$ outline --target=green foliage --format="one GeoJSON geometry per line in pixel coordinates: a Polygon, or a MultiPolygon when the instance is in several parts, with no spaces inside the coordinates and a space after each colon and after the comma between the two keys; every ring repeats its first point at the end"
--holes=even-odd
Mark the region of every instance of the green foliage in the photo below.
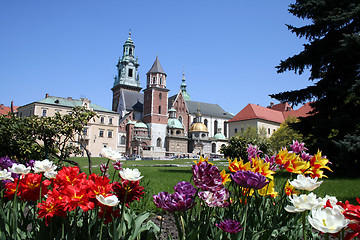
{"type": "Polygon", "coordinates": [[[284,123],[281,124],[279,129],[275,132],[273,133],[269,139],[272,150],[278,151],[282,148],[285,147],[290,150],[290,143],[291,145],[293,140],[297,140],[300,142],[304,141],[303,140],[302,134],[290,127],[299,120],[296,119],[296,118],[287,118],[284,123]]]}
{"type": "Polygon", "coordinates": [[[0,116],[0,156],[8,156],[19,161],[27,161],[31,159],[39,159],[52,158],[60,161],[68,159],[72,153],[76,153],[80,151],[79,146],[83,143],[76,138],[81,133],[83,128],[96,114],[93,112],[82,107],[75,107],[70,114],[62,115],[57,113],[52,117],[44,117],[34,116],[22,118],[10,114],[0,116]]]}
{"type": "Polygon", "coordinates": [[[233,137],[229,141],[229,146],[223,146],[220,151],[224,156],[232,159],[239,158],[244,159],[242,160],[247,160],[247,148],[249,144],[256,145],[262,150],[264,154],[270,154],[270,146],[269,141],[266,136],[266,129],[261,129],[258,131],[256,127],[247,127],[244,131],[233,137]]]}
{"type": "MultiPolygon", "coordinates": [[[[286,101],[296,105],[310,100],[313,108],[313,115],[305,118],[301,118],[300,122],[295,124],[295,129],[299,130],[307,140],[307,145],[312,152],[321,149],[329,157],[342,168],[337,170],[347,169],[347,174],[357,174],[356,169],[360,168],[359,160],[355,167],[352,159],[343,158],[340,145],[346,148],[346,144],[339,145],[335,142],[346,141],[345,136],[349,134],[353,135],[359,127],[360,117],[360,103],[359,99],[360,93],[359,75],[360,57],[360,17],[360,2],[355,0],[343,1],[319,1],[315,0],[305,1],[298,0],[290,5],[289,12],[299,18],[309,20],[310,24],[299,27],[288,25],[289,30],[294,33],[300,38],[304,38],[309,42],[304,47],[303,51],[281,62],[277,68],[279,73],[287,71],[293,71],[301,75],[306,69],[310,69],[310,75],[309,80],[315,83],[301,90],[287,91],[270,96],[282,102],[286,101]]],[[[359,159],[359,154],[355,157],[359,159]]],[[[358,132],[355,136],[359,136],[358,132]]]]}

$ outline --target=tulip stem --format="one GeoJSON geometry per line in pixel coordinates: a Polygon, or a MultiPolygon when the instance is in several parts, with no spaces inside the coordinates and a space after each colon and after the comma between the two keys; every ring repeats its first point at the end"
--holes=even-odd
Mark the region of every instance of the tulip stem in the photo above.
{"type": "Polygon", "coordinates": [[[305,227],[306,223],[306,212],[305,210],[302,214],[302,218],[303,232],[303,239],[305,240],[307,239],[306,232],[306,225],[305,227]]]}
{"type": "Polygon", "coordinates": [[[107,207],[105,204],[105,207],[102,218],[101,217],[101,222],[100,233],[99,240],[103,239],[102,238],[103,226],[105,214],[106,214],[107,207]]]}

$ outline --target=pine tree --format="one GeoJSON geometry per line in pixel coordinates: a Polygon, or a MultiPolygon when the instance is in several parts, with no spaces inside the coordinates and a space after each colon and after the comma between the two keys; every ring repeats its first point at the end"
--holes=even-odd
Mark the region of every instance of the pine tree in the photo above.
{"type": "MultiPolygon", "coordinates": [[[[310,74],[309,80],[314,83],[303,89],[269,95],[282,102],[288,102],[295,105],[311,101],[313,111],[311,116],[304,118],[293,127],[301,132],[309,141],[313,148],[319,148],[340,166],[344,167],[345,161],[338,154],[341,145],[342,150],[352,142],[344,140],[349,138],[353,139],[360,135],[360,31],[360,0],[298,0],[289,6],[289,12],[299,18],[310,20],[310,24],[300,27],[288,25],[288,29],[300,38],[304,38],[309,42],[304,47],[303,51],[281,62],[277,68],[278,74],[290,70],[300,75],[309,68],[310,74]]],[[[359,161],[352,159],[347,163],[348,167],[355,162],[359,166],[359,161]]]]}

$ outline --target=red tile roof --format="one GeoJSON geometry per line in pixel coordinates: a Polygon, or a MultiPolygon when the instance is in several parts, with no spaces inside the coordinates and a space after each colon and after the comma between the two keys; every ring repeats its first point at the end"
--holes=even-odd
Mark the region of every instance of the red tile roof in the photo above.
{"type": "Polygon", "coordinates": [[[299,109],[295,110],[286,111],[290,106],[287,102],[282,104],[278,104],[273,106],[273,108],[268,108],[252,104],[249,104],[230,120],[227,122],[232,122],[248,120],[255,119],[261,119],[278,123],[284,123],[285,119],[291,116],[296,117],[303,117],[307,116],[312,109],[309,102],[307,103],[299,109]]]}
{"type": "Polygon", "coordinates": [[[230,120],[227,122],[232,122],[245,120],[256,119],[261,119],[270,121],[280,123],[284,122],[284,117],[282,113],[283,112],[273,110],[268,108],[252,104],[249,104],[235,116],[230,120]]]}
{"type": "Polygon", "coordinates": [[[307,103],[303,105],[303,106],[296,110],[289,111],[283,112],[286,119],[287,118],[291,116],[294,117],[305,117],[311,114],[308,114],[313,110],[311,106],[310,107],[310,102],[307,103]]]}
{"type": "MultiPolygon", "coordinates": [[[[8,113],[9,112],[11,112],[11,107],[4,106],[3,104],[0,104],[0,115],[4,115],[8,113]]],[[[13,107],[15,112],[16,112],[16,111],[18,107],[16,106],[13,107]]]]}

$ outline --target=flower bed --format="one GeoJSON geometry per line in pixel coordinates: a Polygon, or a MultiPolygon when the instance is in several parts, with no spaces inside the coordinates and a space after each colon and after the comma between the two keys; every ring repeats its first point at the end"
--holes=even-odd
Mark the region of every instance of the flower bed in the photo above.
{"type": "MultiPolygon", "coordinates": [[[[291,151],[283,149],[273,157],[263,156],[256,146],[249,146],[249,157],[245,162],[241,159],[228,160],[229,174],[224,170],[220,172],[217,166],[202,158],[191,166],[192,177],[190,182],[181,181],[175,185],[173,193],[161,192],[153,196],[153,202],[166,216],[173,215],[179,239],[312,239],[327,238],[331,235],[341,239],[352,239],[360,236],[360,206],[340,202],[333,196],[319,197],[313,192],[322,185],[321,179],[326,177],[324,171],[331,171],[328,165],[329,161],[320,151],[313,155],[306,154],[304,145],[294,141],[291,151]],[[290,172],[293,176],[280,188],[275,184],[277,173],[284,171],[290,172]]],[[[141,200],[145,189],[140,183],[142,176],[137,169],[123,169],[116,153],[106,149],[103,154],[109,159],[107,163],[100,166],[101,174],[82,174],[77,167],[62,167],[59,171],[55,164],[49,160],[31,161],[26,165],[15,163],[7,158],[0,158],[1,201],[0,236],[5,239],[77,239],[155,239],[162,235],[161,220],[157,227],[150,219],[150,212],[135,212],[132,208],[133,203],[141,200]],[[107,173],[111,159],[115,170],[111,178],[107,173]]]]}

